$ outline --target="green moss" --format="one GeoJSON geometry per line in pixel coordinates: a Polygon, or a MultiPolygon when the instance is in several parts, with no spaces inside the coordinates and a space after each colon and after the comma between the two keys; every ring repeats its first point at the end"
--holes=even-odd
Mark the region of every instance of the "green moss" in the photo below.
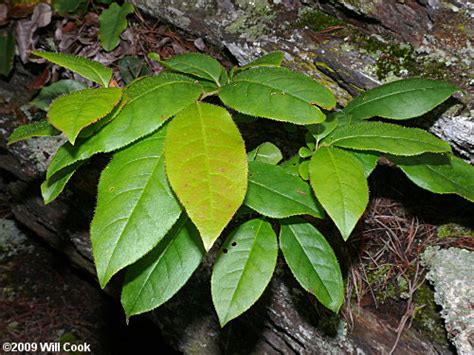
{"type": "MultiPolygon", "coordinates": [[[[419,331],[423,333],[431,340],[439,344],[448,346],[447,336],[442,319],[434,299],[434,294],[428,283],[423,283],[416,291],[413,297],[413,301],[417,306],[413,320],[414,327],[419,331]]],[[[381,304],[391,301],[398,302],[408,298],[408,293],[409,289],[407,280],[403,275],[396,279],[386,280],[387,271],[390,267],[386,265],[367,273],[367,277],[376,299],[381,304]]]]}
{"type": "Polygon", "coordinates": [[[318,32],[333,26],[340,26],[345,24],[344,22],[336,18],[318,10],[304,8],[299,14],[299,19],[297,23],[297,27],[301,28],[306,27],[314,31],[318,32]]]}
{"type": "Polygon", "coordinates": [[[437,231],[437,236],[441,239],[449,237],[474,237],[474,230],[470,228],[453,223],[450,223],[438,226],[437,231]]]}
{"type": "Polygon", "coordinates": [[[434,299],[434,293],[427,283],[422,284],[414,294],[414,301],[418,307],[413,318],[413,323],[416,328],[427,336],[431,340],[441,345],[449,345],[446,332],[443,324],[444,324],[434,299]]]}
{"type": "Polygon", "coordinates": [[[414,76],[445,80],[456,79],[457,74],[454,73],[445,62],[428,57],[424,57],[417,54],[414,48],[409,44],[405,43],[385,42],[375,37],[369,37],[359,32],[352,32],[351,37],[353,42],[362,53],[366,53],[372,57],[376,63],[373,72],[379,80],[387,82],[407,76],[414,76]]]}

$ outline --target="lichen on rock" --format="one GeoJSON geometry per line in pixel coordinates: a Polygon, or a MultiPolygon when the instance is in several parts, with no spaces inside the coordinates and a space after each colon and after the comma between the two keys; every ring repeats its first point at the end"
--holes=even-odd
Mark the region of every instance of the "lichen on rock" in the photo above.
{"type": "Polygon", "coordinates": [[[443,310],[441,314],[444,319],[447,332],[452,342],[456,347],[459,354],[470,354],[474,353],[474,345],[472,341],[474,334],[474,309],[473,305],[474,295],[474,252],[459,248],[440,249],[437,247],[428,247],[421,257],[424,264],[429,270],[427,278],[433,285],[435,289],[435,300],[437,304],[441,306],[443,310]]]}

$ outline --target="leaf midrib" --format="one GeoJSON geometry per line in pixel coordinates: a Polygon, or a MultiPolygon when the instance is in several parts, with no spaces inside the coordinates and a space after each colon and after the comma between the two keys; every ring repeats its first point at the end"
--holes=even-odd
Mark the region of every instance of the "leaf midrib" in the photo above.
{"type": "MultiPolygon", "coordinates": [[[[191,68],[196,69],[207,74],[208,74],[212,81],[214,81],[217,85],[219,88],[220,84],[218,81],[218,77],[216,81],[216,79],[211,72],[208,71],[202,68],[189,63],[184,63],[184,65],[186,65],[191,68]]],[[[210,78],[203,78],[204,80],[208,80],[210,78]]],[[[193,75],[191,72],[190,74],[193,75]]],[[[195,73],[194,75],[197,76],[195,73]]],[[[182,64],[183,66],[183,63],[182,64]]]]}
{"type": "Polygon", "coordinates": [[[236,286],[233,291],[231,299],[227,308],[227,311],[225,315],[224,320],[227,321],[227,318],[231,309],[230,309],[233,304],[236,295],[245,273],[248,272],[247,266],[252,255],[255,251],[255,245],[257,241],[260,231],[262,227],[265,222],[263,220],[259,220],[259,225],[252,243],[250,251],[246,260],[238,281],[236,286]]]}
{"type": "Polygon", "coordinates": [[[343,192],[343,184],[340,177],[339,170],[333,155],[329,148],[326,150],[330,160],[335,172],[337,179],[336,179],[339,186],[340,195],[341,199],[342,210],[344,211],[342,215],[343,219],[344,228],[346,229],[347,227],[346,214],[346,206],[345,199],[346,195],[343,192]]]}
{"type": "MultiPolygon", "coordinates": [[[[416,91],[423,91],[436,89],[440,89],[440,87],[432,86],[434,87],[419,88],[406,90],[402,91],[398,91],[387,94],[365,101],[362,102],[351,107],[348,107],[345,111],[346,114],[349,114],[356,109],[361,107],[374,101],[381,100],[391,96],[393,96],[401,94],[408,93],[416,91]]],[[[445,88],[444,86],[443,89],[445,88]]]]}
{"type": "MultiPolygon", "coordinates": [[[[214,193],[211,184],[211,180],[210,178],[211,174],[209,160],[210,155],[209,154],[208,143],[206,135],[206,131],[204,122],[202,114],[202,110],[200,104],[196,103],[198,114],[201,132],[202,136],[203,148],[205,159],[203,159],[205,166],[205,170],[207,174],[207,184],[210,198],[209,199],[209,213],[212,221],[214,215],[214,203],[213,199],[214,193]]],[[[208,235],[204,237],[209,237],[208,235]]]]}
{"type": "MultiPolygon", "coordinates": [[[[441,177],[446,179],[458,189],[462,191],[465,191],[470,192],[470,190],[465,188],[464,185],[462,185],[451,179],[452,178],[448,176],[441,173],[435,169],[430,165],[426,165],[428,164],[424,165],[426,168],[436,175],[441,176],[441,177]]],[[[403,170],[404,170],[403,164],[401,165],[398,166],[403,170]]],[[[458,191],[452,191],[452,193],[459,194],[458,191]]]]}
{"type": "Polygon", "coordinates": [[[139,292],[137,293],[133,303],[132,310],[135,310],[136,305],[141,296],[146,284],[150,281],[149,280],[155,272],[156,270],[161,264],[162,259],[164,258],[167,252],[174,244],[181,231],[184,227],[187,219],[183,218],[182,223],[178,222],[174,227],[176,230],[176,235],[172,236],[170,241],[162,251],[159,257],[155,262],[153,268],[151,269],[143,283],[141,285],[139,292]]]}
{"type": "MultiPolygon", "coordinates": [[[[126,103],[125,107],[130,104],[134,102],[138,99],[151,93],[156,90],[157,90],[162,87],[168,85],[170,85],[182,83],[188,84],[192,84],[194,83],[184,80],[177,80],[173,81],[168,81],[164,83],[159,84],[139,95],[132,98],[126,103]]],[[[126,92],[125,92],[126,94],[128,93],[126,92]]]]}
{"type": "Polygon", "coordinates": [[[297,239],[297,235],[294,230],[292,225],[287,225],[287,226],[290,230],[292,233],[295,240],[302,251],[307,260],[311,266],[311,268],[314,273],[321,284],[328,297],[331,301],[331,303],[334,302],[333,297],[332,297],[330,292],[321,278],[318,272],[316,271],[314,266],[305,249],[298,238],[297,239]]]}
{"type": "MultiPolygon", "coordinates": [[[[242,82],[246,82],[254,84],[259,85],[275,90],[284,91],[286,96],[287,95],[288,95],[298,100],[310,105],[310,106],[319,111],[320,111],[319,108],[314,106],[317,103],[313,103],[310,101],[306,100],[306,99],[296,95],[294,93],[288,92],[280,88],[278,88],[274,87],[267,83],[252,81],[254,80],[244,79],[240,79],[239,77],[239,80],[235,80],[234,83],[242,82]]],[[[229,87],[232,88],[232,84],[229,84],[229,87]]]]}
{"type": "Polygon", "coordinates": [[[126,221],[121,231],[118,239],[114,246],[110,257],[108,260],[106,268],[105,275],[108,275],[111,262],[114,257],[118,245],[122,239],[125,233],[125,231],[128,227],[129,223],[133,216],[136,211],[136,209],[143,197],[145,192],[148,188],[151,181],[154,181],[153,177],[158,167],[161,160],[164,158],[162,153],[158,159],[157,158],[155,164],[151,170],[150,177],[145,184],[140,195],[135,204],[131,210],[129,216],[126,221]]]}
{"type": "Polygon", "coordinates": [[[287,195],[277,190],[275,190],[268,186],[251,179],[250,177],[248,181],[263,188],[267,190],[275,193],[280,196],[287,198],[300,206],[311,209],[314,213],[315,210],[312,207],[307,205],[300,201],[293,199],[292,196],[287,195]]]}
{"type": "MultiPolygon", "coordinates": [[[[405,137],[388,136],[375,134],[358,134],[356,135],[349,135],[342,137],[341,137],[334,139],[334,138],[329,141],[329,145],[330,144],[338,145],[335,143],[345,140],[361,138],[380,138],[396,140],[401,140],[413,143],[413,142],[418,143],[425,144],[431,147],[438,149],[440,149],[441,148],[433,143],[429,142],[428,142],[422,138],[417,140],[417,139],[405,137]]],[[[372,148],[367,148],[366,150],[375,150],[372,148]]],[[[365,148],[360,148],[358,149],[363,149],[365,150],[365,148]]]]}

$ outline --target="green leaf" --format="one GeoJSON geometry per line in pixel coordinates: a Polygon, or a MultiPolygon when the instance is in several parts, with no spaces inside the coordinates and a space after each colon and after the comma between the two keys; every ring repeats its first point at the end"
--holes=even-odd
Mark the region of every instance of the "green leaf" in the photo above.
{"type": "Polygon", "coordinates": [[[353,155],[349,152],[337,148],[329,147],[322,147],[316,151],[311,160],[309,168],[310,182],[317,198],[327,212],[338,228],[344,240],[347,240],[359,219],[367,207],[369,195],[368,185],[364,173],[364,169],[360,161],[353,155]]]}
{"type": "Polygon", "coordinates": [[[324,237],[315,227],[301,219],[297,218],[293,218],[282,223],[280,233],[280,247],[287,263],[296,279],[305,290],[315,295],[319,302],[332,311],[337,313],[342,304],[344,296],[344,286],[341,271],[337,260],[333,250],[324,237]]]}
{"type": "Polygon", "coordinates": [[[299,167],[301,159],[298,154],[296,154],[289,159],[279,164],[279,166],[283,168],[286,172],[292,175],[299,176],[299,167]]]}
{"type": "Polygon", "coordinates": [[[449,152],[451,149],[448,143],[437,138],[433,135],[421,129],[415,128],[408,128],[393,124],[378,122],[364,122],[340,127],[339,127],[328,136],[324,141],[325,144],[341,147],[359,150],[370,150],[406,156],[417,155],[427,152],[449,152]]]}
{"type": "Polygon", "coordinates": [[[264,142],[250,152],[248,154],[248,161],[258,161],[269,164],[274,165],[278,164],[283,158],[283,156],[280,150],[277,146],[270,142],[264,142]]]}
{"type": "Polygon", "coordinates": [[[94,135],[84,140],[78,141],[74,146],[68,143],[59,148],[49,165],[47,173],[48,177],[77,161],[88,159],[96,153],[110,152],[123,147],[157,130],[169,118],[199,98],[202,89],[194,83],[192,79],[177,74],[161,74],[157,76],[144,78],[136,81],[125,89],[124,96],[129,98],[124,108],[115,112],[116,117],[108,124],[94,135]]]}
{"type": "Polygon", "coordinates": [[[216,260],[211,279],[211,290],[213,303],[219,318],[221,327],[247,310],[260,298],[270,281],[276,265],[278,250],[277,238],[269,222],[259,219],[254,219],[239,226],[226,240],[216,260]]]}
{"type": "Polygon", "coordinates": [[[15,129],[9,137],[8,140],[8,144],[12,144],[19,141],[28,139],[34,137],[39,137],[59,135],[57,134],[61,133],[54,128],[54,127],[49,124],[47,120],[42,120],[42,121],[31,123],[32,124],[23,125],[15,129]]]}
{"type": "Polygon", "coordinates": [[[300,73],[290,71],[284,68],[272,67],[263,67],[246,70],[236,75],[231,83],[221,88],[219,95],[224,104],[244,114],[301,124],[319,123],[325,120],[325,115],[315,105],[330,109],[334,107],[336,102],[331,91],[312,79],[300,73]]]}
{"type": "Polygon", "coordinates": [[[402,120],[420,116],[430,111],[460,89],[450,84],[439,81],[424,79],[407,79],[393,82],[383,85],[367,91],[361,94],[349,103],[343,111],[352,121],[366,119],[377,116],[391,119],[402,120]]]}
{"type": "Polygon", "coordinates": [[[375,168],[376,168],[380,154],[375,152],[370,152],[348,151],[357,158],[362,164],[364,171],[364,175],[367,179],[368,178],[375,168]]]}
{"type": "Polygon", "coordinates": [[[171,230],[153,250],[135,263],[127,268],[121,297],[121,301],[127,317],[149,311],[163,304],[179,291],[186,283],[193,273],[198,267],[205,253],[197,230],[186,218],[182,217],[171,230]]]}
{"type": "Polygon", "coordinates": [[[58,129],[64,132],[69,141],[74,144],[77,137],[82,129],[103,118],[112,111],[119,101],[122,95],[122,89],[118,88],[105,88],[95,89],[92,88],[74,92],[68,95],[62,96],[58,98],[52,103],[48,112],[48,119],[51,124],[58,129]]]}
{"type": "Polygon", "coordinates": [[[123,268],[135,262],[155,247],[171,228],[178,219],[181,213],[181,208],[170,187],[166,177],[164,161],[164,142],[167,128],[163,128],[152,135],[115,154],[111,162],[104,170],[101,176],[98,189],[97,205],[91,227],[92,249],[100,285],[104,287],[113,275],[123,268]]]}
{"type": "Polygon", "coordinates": [[[83,57],[66,54],[49,52],[35,51],[31,51],[35,55],[41,57],[53,63],[75,72],[83,77],[96,83],[106,88],[112,76],[112,69],[106,67],[98,62],[92,61],[83,57]]]}
{"type": "Polygon", "coordinates": [[[474,203],[474,166],[467,163],[451,154],[446,155],[434,154],[424,154],[413,157],[404,157],[390,156],[389,159],[400,167],[407,177],[417,185],[432,192],[441,194],[454,193],[474,203]]]}
{"type": "Polygon", "coordinates": [[[76,11],[80,5],[81,1],[77,0],[54,0],[53,5],[55,11],[64,16],[68,13],[72,13],[76,11]]]}
{"type": "Polygon", "coordinates": [[[110,5],[108,9],[103,10],[99,18],[99,37],[102,47],[109,52],[116,48],[120,42],[120,35],[127,27],[127,21],[126,17],[130,14],[134,12],[134,6],[130,3],[126,2],[121,6],[114,2],[110,5]]]}
{"type": "Polygon", "coordinates": [[[171,186],[186,210],[189,216],[200,232],[205,247],[208,251],[244,200],[247,186],[247,162],[244,143],[239,131],[228,112],[220,107],[205,103],[195,103],[176,115],[169,125],[165,151],[166,161],[166,169],[171,186]]]}
{"type": "Polygon", "coordinates": [[[43,87],[37,96],[29,103],[47,112],[49,107],[53,100],[62,95],[68,94],[78,90],[87,89],[87,84],[74,80],[65,79],[56,82],[46,87],[43,87]]]}
{"type": "Polygon", "coordinates": [[[306,127],[318,144],[320,140],[321,140],[331,133],[337,127],[338,123],[338,117],[340,117],[340,113],[330,113],[324,122],[318,124],[308,125],[306,127]]]}
{"type": "Polygon", "coordinates": [[[15,38],[10,30],[6,29],[2,29],[0,32],[0,75],[8,76],[13,66],[13,62],[15,53],[15,38]]]}
{"type": "Polygon", "coordinates": [[[323,210],[315,198],[309,185],[298,177],[287,172],[284,168],[254,161],[249,163],[249,179],[247,195],[244,203],[261,214],[273,218],[284,218],[297,215],[307,214],[319,218],[324,218],[323,210]]]}
{"type": "Polygon", "coordinates": [[[259,58],[241,67],[236,68],[236,72],[241,71],[255,67],[277,67],[281,66],[281,64],[284,58],[284,53],[280,51],[274,51],[262,56],[259,58]]]}
{"type": "Polygon", "coordinates": [[[298,155],[302,158],[307,158],[312,156],[313,152],[313,151],[306,147],[301,147],[298,151],[298,155]]]}
{"type": "Polygon", "coordinates": [[[309,180],[309,165],[310,161],[308,160],[304,160],[306,161],[303,161],[299,164],[298,171],[299,176],[304,180],[307,181],[309,180]]]}
{"type": "Polygon", "coordinates": [[[50,178],[45,180],[41,185],[41,193],[45,204],[48,204],[57,198],[64,189],[66,185],[70,179],[82,163],[83,162],[79,162],[64,169],[59,173],[50,178]]]}
{"type": "Polygon", "coordinates": [[[153,53],[153,56],[149,55],[150,58],[158,62],[165,67],[174,71],[187,74],[213,82],[220,86],[223,79],[221,78],[225,78],[224,83],[227,79],[227,75],[224,68],[222,66],[217,60],[207,55],[199,53],[187,53],[175,56],[167,60],[161,60],[157,54],[153,53]]]}
{"type": "Polygon", "coordinates": [[[114,107],[113,111],[98,121],[84,128],[78,135],[78,139],[84,139],[89,137],[95,134],[112,121],[121,111],[128,101],[128,97],[124,93],[119,103],[114,107]]]}

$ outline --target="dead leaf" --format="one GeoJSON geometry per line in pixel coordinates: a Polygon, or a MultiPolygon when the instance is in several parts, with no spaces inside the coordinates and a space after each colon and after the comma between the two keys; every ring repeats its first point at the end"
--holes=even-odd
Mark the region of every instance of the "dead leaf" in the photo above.
{"type": "Polygon", "coordinates": [[[39,3],[34,9],[31,19],[19,20],[16,25],[15,32],[15,36],[20,57],[23,63],[27,63],[28,61],[39,62],[44,62],[44,59],[30,59],[29,56],[30,51],[35,48],[37,37],[35,33],[38,28],[45,27],[51,23],[52,13],[50,5],[43,3],[39,3]]]}

